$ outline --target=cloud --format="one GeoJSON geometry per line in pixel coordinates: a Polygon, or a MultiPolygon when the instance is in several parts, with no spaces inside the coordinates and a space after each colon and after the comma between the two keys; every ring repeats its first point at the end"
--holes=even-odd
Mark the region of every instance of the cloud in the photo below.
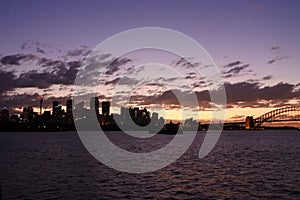
{"type": "Polygon", "coordinates": [[[181,58],[178,60],[176,60],[170,64],[178,67],[182,67],[188,69],[192,68],[192,69],[201,65],[201,63],[196,62],[192,62],[193,58],[181,58]]]}
{"type": "Polygon", "coordinates": [[[0,78],[1,82],[0,87],[0,94],[1,94],[12,89],[15,82],[15,74],[14,76],[13,72],[7,72],[0,70],[0,78]]]}
{"type": "Polygon", "coordinates": [[[207,85],[206,81],[197,81],[199,82],[192,83],[192,87],[195,88],[202,88],[207,86],[207,85]]]}
{"type": "MultiPolygon", "coordinates": [[[[231,78],[236,76],[240,74],[242,71],[250,66],[249,64],[245,64],[241,66],[238,66],[232,65],[236,67],[233,67],[230,69],[224,72],[222,72],[223,76],[221,77],[226,78],[231,78]]],[[[250,72],[252,71],[247,71],[250,72]]]]}
{"type": "Polygon", "coordinates": [[[45,54],[45,51],[38,47],[37,50],[38,54],[39,53],[45,54]]]}
{"type": "Polygon", "coordinates": [[[146,86],[150,86],[161,87],[165,86],[165,84],[159,83],[147,83],[146,86]]]}
{"type": "Polygon", "coordinates": [[[238,74],[243,70],[249,67],[249,64],[246,64],[242,66],[238,66],[231,69],[224,73],[227,74],[238,74]]]}
{"type": "Polygon", "coordinates": [[[118,59],[114,59],[107,68],[107,70],[105,74],[110,75],[111,75],[118,71],[119,70],[121,69],[119,67],[128,63],[129,62],[131,62],[131,60],[127,58],[116,58],[118,59]]]}
{"type": "Polygon", "coordinates": [[[44,43],[32,41],[30,41],[30,40],[22,44],[21,49],[21,50],[26,51],[35,51],[39,53],[46,53],[44,49],[47,48],[52,48],[52,45],[49,45],[44,43]]]}
{"type": "Polygon", "coordinates": [[[88,53],[92,52],[85,46],[81,46],[81,47],[71,50],[67,51],[67,54],[65,55],[72,57],[84,56],[88,55],[88,53]]]}
{"type": "Polygon", "coordinates": [[[6,95],[0,95],[0,98],[1,106],[7,106],[9,110],[13,110],[17,108],[27,107],[30,106],[35,107],[33,106],[38,106],[38,100],[40,96],[38,93],[33,93],[35,94],[24,94],[6,95]]]}
{"type": "MultiPolygon", "coordinates": [[[[249,102],[253,104],[253,105],[257,104],[260,100],[264,100],[278,102],[285,100],[289,100],[295,98],[299,98],[300,96],[300,91],[296,92],[294,91],[295,85],[287,83],[279,83],[273,86],[269,86],[261,87],[260,83],[239,82],[234,84],[229,83],[225,83],[225,88],[227,96],[227,103],[232,104],[238,104],[238,102],[249,102]]],[[[267,106],[269,105],[265,105],[263,106],[267,106]]]]}
{"type": "Polygon", "coordinates": [[[54,84],[71,85],[74,83],[77,73],[81,63],[79,61],[65,62],[67,63],[61,62],[52,62],[50,65],[48,61],[47,60],[47,65],[48,67],[53,65],[54,66],[52,71],[50,72],[39,72],[35,70],[33,70],[23,73],[17,78],[15,80],[14,86],[17,87],[23,88],[28,87],[36,87],[42,89],[47,88],[54,84]]]}
{"type": "Polygon", "coordinates": [[[225,67],[223,68],[233,67],[237,65],[239,65],[243,63],[240,61],[235,61],[233,62],[232,62],[222,67],[225,67]]]}
{"type": "Polygon", "coordinates": [[[269,80],[273,78],[273,76],[271,75],[269,75],[264,77],[263,76],[262,80],[269,80]]]}
{"type": "Polygon", "coordinates": [[[272,45],[271,50],[279,50],[282,49],[278,46],[273,46],[272,45]]]}
{"type": "Polygon", "coordinates": [[[79,61],[65,62],[52,62],[50,65],[48,60],[46,66],[51,67],[52,71],[46,71],[40,72],[36,70],[32,70],[22,73],[18,76],[12,71],[6,71],[0,70],[0,78],[1,82],[0,89],[0,93],[3,93],[12,90],[16,88],[20,88],[35,87],[41,89],[45,89],[55,84],[68,85],[72,85],[75,79],[79,68],[81,63],[79,61]]]}
{"type": "Polygon", "coordinates": [[[267,64],[272,64],[276,62],[281,61],[281,60],[289,58],[289,56],[278,56],[268,61],[267,64]]]}
{"type": "Polygon", "coordinates": [[[31,60],[35,58],[35,56],[31,54],[17,54],[13,55],[3,56],[0,61],[1,64],[4,65],[20,65],[20,62],[23,61],[31,60]]]}
{"type": "Polygon", "coordinates": [[[189,75],[184,78],[186,79],[195,79],[196,77],[197,76],[193,76],[189,75]]]}
{"type": "Polygon", "coordinates": [[[129,85],[129,86],[138,84],[139,82],[139,81],[133,78],[125,77],[119,78],[121,77],[116,77],[118,78],[115,78],[111,80],[105,82],[104,85],[117,85],[115,84],[122,85],[129,85]]]}

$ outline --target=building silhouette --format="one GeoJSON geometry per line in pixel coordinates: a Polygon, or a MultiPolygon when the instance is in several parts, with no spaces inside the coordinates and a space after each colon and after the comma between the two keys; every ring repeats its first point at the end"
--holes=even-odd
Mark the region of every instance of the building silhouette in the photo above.
{"type": "Polygon", "coordinates": [[[28,122],[32,121],[33,117],[34,114],[33,109],[32,107],[24,107],[23,110],[22,117],[22,121],[24,122],[28,122]]]}
{"type": "Polygon", "coordinates": [[[0,116],[0,121],[3,122],[8,122],[9,120],[9,112],[6,107],[5,107],[1,109],[0,116]]]}
{"type": "Polygon", "coordinates": [[[150,117],[150,112],[148,112],[146,108],[140,110],[138,107],[134,107],[136,108],[129,108],[129,114],[131,118],[137,125],[141,126],[145,126],[149,124],[151,120],[150,117]]]}
{"type": "Polygon", "coordinates": [[[53,101],[52,104],[52,115],[56,115],[59,109],[59,102],[57,101],[53,101]]]}
{"type": "Polygon", "coordinates": [[[41,97],[39,101],[40,103],[40,116],[42,114],[43,104],[43,98],[41,97]]]}
{"type": "Polygon", "coordinates": [[[74,100],[70,99],[66,101],[66,111],[67,115],[72,115],[73,111],[73,101],[74,100]]]}
{"type": "Polygon", "coordinates": [[[110,102],[108,101],[103,101],[102,104],[102,115],[106,117],[110,116],[110,102]]]}
{"type": "Polygon", "coordinates": [[[122,124],[125,124],[126,130],[135,130],[139,127],[147,126],[153,120],[155,127],[164,123],[164,118],[159,118],[158,113],[153,113],[151,118],[151,113],[145,108],[141,109],[137,107],[133,108],[128,108],[122,107],[119,114],[112,114],[110,110],[111,105],[109,101],[102,101],[102,114],[99,113],[99,97],[94,97],[90,99],[90,109],[85,108],[85,102],[81,102],[74,106],[72,99],[68,99],[65,103],[67,110],[63,110],[59,101],[52,101],[52,110],[42,111],[43,99],[36,100],[39,102],[39,112],[34,112],[33,107],[24,107],[22,112],[19,116],[18,114],[9,115],[9,111],[5,107],[0,110],[0,130],[5,131],[54,131],[75,130],[75,121],[87,125],[83,127],[87,127],[88,131],[91,127],[91,123],[93,115],[90,114],[96,114],[98,123],[92,125],[101,126],[105,130],[121,130],[119,126],[116,122],[116,120],[121,121],[122,124]],[[139,126],[134,126],[135,124],[139,126]]]}
{"type": "Polygon", "coordinates": [[[151,121],[153,125],[158,126],[158,121],[159,123],[158,119],[159,121],[158,114],[159,113],[153,112],[151,117],[151,121]]]}
{"type": "Polygon", "coordinates": [[[99,115],[99,98],[97,97],[92,97],[90,100],[90,111],[93,113],[91,114],[95,113],[98,119],[99,115]]]}

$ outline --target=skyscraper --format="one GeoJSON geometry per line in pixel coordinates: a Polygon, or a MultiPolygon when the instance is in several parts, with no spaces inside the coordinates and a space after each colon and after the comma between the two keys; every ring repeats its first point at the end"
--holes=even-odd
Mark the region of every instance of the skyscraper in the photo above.
{"type": "Polygon", "coordinates": [[[66,101],[66,109],[67,115],[72,115],[73,107],[72,99],[70,99],[66,101]]]}
{"type": "Polygon", "coordinates": [[[33,108],[31,107],[27,107],[29,108],[24,107],[23,110],[23,121],[26,122],[30,122],[33,118],[33,108]]]}
{"type": "Polygon", "coordinates": [[[96,112],[96,116],[99,116],[99,101],[98,97],[92,97],[90,100],[90,111],[96,112]]]}
{"type": "Polygon", "coordinates": [[[43,97],[41,97],[39,101],[40,103],[40,116],[42,114],[42,110],[43,102],[43,97]]]}
{"type": "Polygon", "coordinates": [[[157,126],[158,124],[158,113],[154,112],[152,113],[151,122],[154,123],[152,124],[157,126]]]}
{"type": "Polygon", "coordinates": [[[102,104],[102,114],[105,116],[109,116],[110,114],[110,102],[108,101],[103,101],[102,104]]]}
{"type": "Polygon", "coordinates": [[[59,102],[57,101],[53,101],[52,104],[52,115],[56,114],[58,112],[59,108],[59,102]]]}
{"type": "Polygon", "coordinates": [[[5,107],[1,109],[0,116],[0,121],[7,122],[9,121],[9,111],[5,108],[7,107],[5,107]]]}

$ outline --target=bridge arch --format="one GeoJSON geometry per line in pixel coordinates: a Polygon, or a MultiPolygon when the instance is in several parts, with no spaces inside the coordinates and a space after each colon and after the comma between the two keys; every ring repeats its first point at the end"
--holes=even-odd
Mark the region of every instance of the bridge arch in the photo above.
{"type": "Polygon", "coordinates": [[[274,110],[266,113],[254,119],[254,126],[257,127],[261,126],[263,123],[268,122],[287,121],[300,121],[300,106],[287,106],[289,107],[285,107],[274,110]],[[286,114],[287,117],[285,118],[283,117],[279,118],[284,114],[286,114]],[[291,115],[295,118],[291,119],[289,116],[291,115]]]}

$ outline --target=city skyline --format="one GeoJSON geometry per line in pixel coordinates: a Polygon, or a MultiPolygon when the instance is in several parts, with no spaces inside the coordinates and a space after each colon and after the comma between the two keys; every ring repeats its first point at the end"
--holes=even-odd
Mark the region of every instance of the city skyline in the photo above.
{"type": "MultiPolygon", "coordinates": [[[[73,83],[82,60],[97,44],[114,34],[132,28],[148,26],[166,27],[179,31],[192,37],[206,49],[218,66],[225,85],[228,106],[226,116],[226,121],[243,120],[249,115],[256,117],[271,110],[289,105],[299,105],[300,87],[298,68],[300,48],[297,44],[300,33],[299,19],[299,1],[278,1],[274,2],[262,1],[238,1],[224,2],[192,1],[188,3],[176,1],[172,2],[172,9],[169,8],[170,2],[129,2],[93,1],[89,4],[79,4],[83,1],[75,1],[72,6],[64,2],[41,3],[36,1],[19,2],[15,1],[7,1],[2,4],[0,19],[5,28],[0,39],[1,43],[0,54],[0,76],[1,80],[0,93],[1,108],[5,106],[12,112],[21,112],[24,107],[33,106],[34,110],[39,112],[39,98],[44,97],[44,109],[51,110],[51,102],[56,100],[64,102],[72,96],[73,83]],[[138,12],[140,19],[134,18],[138,12]]],[[[156,111],[151,103],[162,104],[167,111],[165,119],[178,119],[179,113],[178,105],[170,91],[160,87],[160,81],[175,87],[178,80],[174,74],[161,70],[159,77],[155,73],[148,82],[145,74],[149,68],[158,70],[157,66],[140,66],[141,62],[150,61],[154,58],[164,64],[186,73],[185,79],[189,80],[199,99],[201,116],[199,120],[210,120],[210,111],[209,97],[205,80],[195,80],[194,74],[188,71],[188,65],[180,58],[164,52],[150,51],[146,50],[126,55],[117,61],[112,69],[108,69],[109,76],[103,82],[100,89],[96,95],[105,101],[111,101],[111,90],[123,75],[128,84],[144,81],[147,87],[142,89],[134,96],[132,106],[145,107],[156,111]],[[131,66],[138,66],[129,74],[125,74],[131,66]]],[[[111,112],[118,112],[122,104],[117,107],[113,107],[111,112]]],[[[104,60],[114,60],[108,55],[103,55],[104,60]]],[[[187,92],[182,89],[181,94],[187,92]]],[[[189,62],[193,62],[192,57],[189,62]]]]}

